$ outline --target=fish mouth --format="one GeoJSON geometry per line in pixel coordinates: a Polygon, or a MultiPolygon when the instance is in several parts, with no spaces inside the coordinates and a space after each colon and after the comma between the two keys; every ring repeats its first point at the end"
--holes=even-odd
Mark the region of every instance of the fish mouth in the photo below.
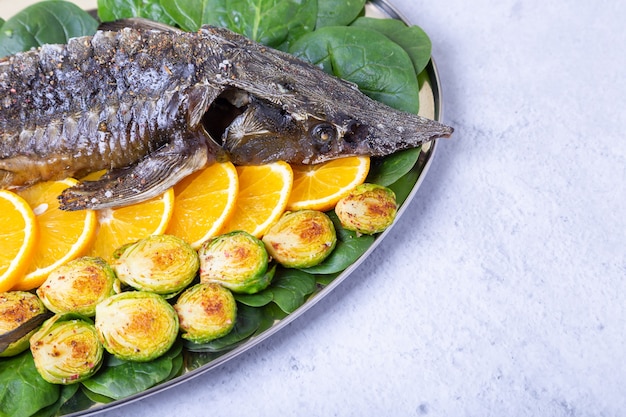
{"type": "Polygon", "coordinates": [[[202,126],[216,144],[224,147],[224,138],[228,129],[238,117],[244,113],[250,103],[250,97],[249,93],[243,90],[235,88],[227,88],[213,101],[203,116],[201,121],[202,126]]]}

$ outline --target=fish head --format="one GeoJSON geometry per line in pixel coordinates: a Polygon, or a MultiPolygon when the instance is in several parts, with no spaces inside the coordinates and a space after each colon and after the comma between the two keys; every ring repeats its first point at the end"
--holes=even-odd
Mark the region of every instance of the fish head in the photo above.
{"type": "Polygon", "coordinates": [[[280,160],[296,164],[314,164],[349,156],[365,155],[372,156],[385,156],[401,150],[416,147],[433,139],[450,135],[453,129],[438,122],[412,114],[398,111],[375,101],[360,93],[355,96],[356,101],[323,98],[313,101],[310,93],[299,103],[293,103],[293,97],[283,97],[277,100],[263,99],[256,94],[240,91],[237,95],[247,97],[243,100],[239,99],[239,105],[231,122],[219,133],[212,133],[213,138],[221,136],[221,144],[236,165],[262,164],[280,160]]]}
{"type": "Polygon", "coordinates": [[[208,113],[209,126],[215,125],[217,120],[226,120],[225,124],[210,132],[212,138],[221,138],[221,144],[236,165],[267,163],[280,160],[296,164],[313,164],[343,157],[360,155],[385,156],[404,149],[417,147],[436,138],[449,136],[454,129],[441,123],[410,113],[400,111],[372,99],[360,91],[355,84],[327,74],[320,68],[288,54],[252,42],[236,34],[220,28],[204,28],[221,42],[224,53],[220,66],[224,89],[219,98],[214,101],[208,113]]]}

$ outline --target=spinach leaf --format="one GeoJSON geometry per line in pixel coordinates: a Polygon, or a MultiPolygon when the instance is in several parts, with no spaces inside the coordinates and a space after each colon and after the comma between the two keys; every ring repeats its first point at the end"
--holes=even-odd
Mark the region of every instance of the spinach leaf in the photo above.
{"type": "Polygon", "coordinates": [[[291,313],[303,304],[305,300],[305,296],[311,293],[315,290],[315,278],[310,274],[300,270],[290,269],[283,269],[275,281],[270,289],[273,295],[273,300],[280,309],[287,313],[291,313]]]}
{"type": "Polygon", "coordinates": [[[262,307],[262,320],[259,327],[255,333],[255,335],[259,335],[264,331],[272,327],[276,322],[281,320],[288,316],[288,313],[284,312],[277,304],[272,303],[262,307]]]}
{"type": "Polygon", "coordinates": [[[273,298],[273,293],[266,289],[254,294],[235,294],[235,299],[241,303],[251,307],[261,307],[266,305],[272,302],[273,298]]]}
{"type": "Polygon", "coordinates": [[[93,402],[96,403],[106,404],[115,401],[114,399],[91,391],[84,386],[86,385],[82,385],[81,387],[81,391],[88,400],[93,402]]]}
{"type": "Polygon", "coordinates": [[[2,360],[0,368],[0,417],[28,417],[40,410],[53,404],[59,399],[61,389],[59,385],[49,383],[43,379],[37,371],[30,350],[16,356],[2,360]]]}
{"type": "Polygon", "coordinates": [[[124,361],[116,366],[109,366],[105,367],[94,376],[82,382],[83,386],[94,393],[117,400],[144,391],[153,386],[168,379],[172,373],[176,357],[182,354],[182,343],[178,342],[171,349],[162,356],[154,360],[147,362],[124,361]]]}
{"type": "Polygon", "coordinates": [[[376,31],[359,27],[350,27],[336,26],[334,27],[325,27],[302,36],[290,47],[289,52],[298,57],[320,66],[327,72],[357,84],[364,93],[374,99],[401,110],[417,113],[419,109],[418,81],[410,58],[403,49],[384,35],[376,31]]]}
{"type": "Polygon", "coordinates": [[[315,280],[313,276],[301,270],[283,268],[279,268],[271,286],[260,292],[252,295],[240,294],[234,296],[240,302],[253,307],[261,307],[273,302],[277,304],[282,310],[288,313],[292,312],[303,304],[306,296],[315,290],[315,280]]]}
{"type": "Polygon", "coordinates": [[[61,406],[56,415],[63,415],[75,413],[80,411],[85,410],[92,406],[95,402],[88,398],[84,391],[85,391],[84,387],[77,384],[78,388],[80,388],[76,393],[61,406]]]}
{"type": "Polygon", "coordinates": [[[33,417],[44,417],[55,416],[64,404],[69,400],[75,395],[79,388],[79,384],[72,384],[70,385],[65,385],[61,386],[59,399],[53,404],[47,407],[40,410],[36,413],[31,416],[33,417]]]}
{"type": "Polygon", "coordinates": [[[74,4],[63,0],[50,0],[44,2],[36,3],[19,12],[4,23],[0,32],[0,57],[23,51],[49,43],[66,44],[69,38],[94,34],[99,23],[86,12],[74,4]]]}
{"type": "Polygon", "coordinates": [[[366,181],[370,183],[380,184],[378,185],[388,186],[394,183],[411,170],[417,161],[421,150],[419,147],[398,152],[382,159],[378,159],[371,164],[371,168],[366,181]]]}
{"type": "Polygon", "coordinates": [[[399,45],[407,52],[413,63],[416,74],[423,71],[431,58],[432,46],[431,40],[425,32],[418,26],[407,26],[404,22],[394,19],[382,19],[367,17],[360,17],[351,24],[355,27],[366,27],[380,32],[399,45]]]}
{"type": "Polygon", "coordinates": [[[396,197],[396,201],[398,205],[403,204],[413,188],[419,177],[421,170],[413,169],[394,183],[389,185],[389,188],[395,193],[396,197]]]}
{"type": "Polygon", "coordinates": [[[314,29],[317,13],[317,1],[313,0],[161,0],[161,4],[170,17],[184,30],[194,31],[204,24],[209,24],[228,28],[262,44],[283,49],[294,39],[314,29]]]}
{"type": "Polygon", "coordinates": [[[345,0],[339,2],[335,0],[318,0],[318,8],[316,25],[316,29],[327,26],[341,26],[350,24],[357,16],[363,12],[366,0],[345,0]]]}
{"type": "Polygon", "coordinates": [[[167,24],[173,25],[174,21],[166,14],[161,4],[160,0],[98,0],[98,16],[103,22],[126,18],[137,17],[141,17],[167,24]]]}

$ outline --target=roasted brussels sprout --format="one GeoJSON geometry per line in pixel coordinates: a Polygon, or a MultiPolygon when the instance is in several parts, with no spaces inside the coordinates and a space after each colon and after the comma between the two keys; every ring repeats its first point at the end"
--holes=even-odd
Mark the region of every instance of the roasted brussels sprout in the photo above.
{"type": "Polygon", "coordinates": [[[286,212],[268,231],[264,236],[263,240],[268,252],[277,262],[286,267],[297,268],[304,268],[313,266],[324,260],[333,250],[337,241],[335,228],[329,217],[320,211],[310,210],[301,210],[292,212],[286,212]]]}
{"type": "Polygon", "coordinates": [[[200,279],[202,283],[218,283],[235,292],[246,293],[255,293],[267,287],[271,280],[272,275],[267,273],[269,257],[263,243],[255,237],[244,231],[236,231],[218,236],[205,242],[199,250],[200,264],[200,279]]]}
{"type": "Polygon", "coordinates": [[[181,294],[174,306],[179,318],[180,328],[183,333],[182,337],[196,343],[206,343],[212,340],[223,336],[230,332],[235,325],[237,308],[235,299],[230,290],[218,284],[204,284],[200,283],[186,290],[181,294]]]}
{"type": "Polygon", "coordinates": [[[142,291],[130,291],[114,295],[101,302],[96,308],[95,326],[101,341],[108,352],[122,359],[134,361],[147,361],[157,358],[166,352],[176,340],[179,328],[178,317],[173,307],[162,297],[154,293],[142,291]]]}
{"type": "Polygon", "coordinates": [[[345,197],[340,200],[335,207],[335,211],[343,227],[361,234],[373,234],[381,232],[391,225],[395,218],[397,210],[397,206],[395,194],[392,190],[386,187],[375,184],[364,183],[356,187],[345,197]]]}
{"type": "Polygon", "coordinates": [[[101,301],[115,293],[116,276],[113,270],[102,258],[88,257],[82,257],[69,262],[52,271],[46,280],[37,290],[37,294],[48,309],[58,314],[74,312],[90,317],[95,315],[95,306],[101,301]]]}
{"type": "Polygon", "coordinates": [[[120,281],[138,290],[148,291],[163,295],[175,294],[188,286],[194,279],[199,267],[199,261],[197,252],[183,240],[171,235],[155,235],[124,246],[116,251],[112,265],[120,281]]]}
{"type": "Polygon", "coordinates": [[[28,348],[31,335],[35,332],[43,320],[37,323],[33,323],[36,317],[42,316],[46,311],[45,306],[36,295],[28,292],[20,291],[12,291],[10,292],[0,293],[0,337],[2,340],[0,343],[0,357],[7,357],[17,355],[28,348]],[[22,331],[17,330],[22,326],[28,326],[22,331]]]}
{"type": "Polygon", "coordinates": [[[46,381],[56,384],[71,384],[79,382],[90,377],[100,368],[103,358],[103,347],[99,340],[94,326],[88,318],[75,314],[57,314],[43,323],[42,327],[30,338],[30,345],[36,369],[46,381]]]}

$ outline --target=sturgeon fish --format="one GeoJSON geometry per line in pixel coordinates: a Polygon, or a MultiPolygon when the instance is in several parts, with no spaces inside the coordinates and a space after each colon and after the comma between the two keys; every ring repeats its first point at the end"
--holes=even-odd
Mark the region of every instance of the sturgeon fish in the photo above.
{"type": "Polygon", "coordinates": [[[93,171],[108,170],[99,180],[82,182],[65,190],[59,197],[61,208],[66,210],[110,208],[136,203],[158,195],[188,175],[212,163],[229,160],[237,165],[269,163],[280,160],[295,164],[314,164],[341,157],[357,155],[383,156],[452,134],[452,127],[416,115],[398,111],[367,97],[353,84],[327,74],[317,67],[287,54],[256,43],[227,29],[207,26],[194,33],[142,23],[137,26],[98,31],[92,36],[70,39],[66,45],[49,45],[0,60],[0,188],[12,188],[49,180],[83,176],[93,171]]]}

